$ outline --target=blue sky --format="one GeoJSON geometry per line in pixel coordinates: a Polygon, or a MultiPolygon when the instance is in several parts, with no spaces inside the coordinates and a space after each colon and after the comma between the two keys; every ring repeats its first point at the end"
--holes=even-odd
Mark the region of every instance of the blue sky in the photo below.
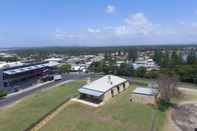
{"type": "Polygon", "coordinates": [[[33,0],[29,1],[25,0],[2,0],[0,6],[0,47],[33,46],[97,46],[120,45],[150,44],[191,43],[197,43],[197,0],[33,0]]]}

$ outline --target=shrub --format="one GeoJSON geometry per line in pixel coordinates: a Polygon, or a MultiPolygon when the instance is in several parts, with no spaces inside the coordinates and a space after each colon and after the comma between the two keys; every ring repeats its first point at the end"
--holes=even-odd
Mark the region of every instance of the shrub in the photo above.
{"type": "Polygon", "coordinates": [[[6,92],[2,90],[0,90],[0,98],[1,98],[7,95],[7,92],[6,92]]]}
{"type": "Polygon", "coordinates": [[[160,99],[159,101],[158,108],[160,111],[165,111],[171,107],[175,106],[172,104],[173,103],[167,102],[164,100],[160,99]]]}

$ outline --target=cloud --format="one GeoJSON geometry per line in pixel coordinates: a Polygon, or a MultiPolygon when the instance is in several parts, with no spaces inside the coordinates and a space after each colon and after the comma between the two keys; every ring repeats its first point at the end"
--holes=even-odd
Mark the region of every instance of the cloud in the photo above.
{"type": "Polygon", "coordinates": [[[115,13],[116,9],[117,8],[113,5],[107,5],[107,6],[105,10],[106,13],[111,14],[115,13]]]}
{"type": "Polygon", "coordinates": [[[131,37],[137,35],[149,35],[153,33],[156,33],[156,27],[159,27],[158,24],[154,24],[142,13],[135,13],[130,15],[125,19],[121,25],[113,26],[107,26],[102,28],[96,29],[92,28],[88,28],[88,32],[91,33],[101,33],[105,35],[105,36],[111,34],[115,35],[116,36],[125,36],[129,35],[131,37]]]}
{"type": "Polygon", "coordinates": [[[100,31],[100,29],[98,29],[88,28],[88,32],[91,33],[99,33],[100,31]]]}
{"type": "Polygon", "coordinates": [[[154,26],[152,22],[147,18],[145,17],[143,13],[135,13],[137,14],[133,14],[126,18],[124,24],[120,26],[116,27],[116,28],[115,32],[120,35],[130,34],[131,35],[147,35],[154,31],[154,26]]]}
{"type": "Polygon", "coordinates": [[[65,32],[59,29],[56,29],[54,34],[52,35],[55,37],[52,37],[56,40],[62,40],[60,41],[64,40],[62,41],[71,40],[76,40],[81,39],[85,36],[83,34],[77,33],[71,33],[65,32]]]}
{"type": "Polygon", "coordinates": [[[89,28],[81,32],[73,33],[66,33],[59,30],[56,31],[56,38],[60,39],[64,39],[65,41],[73,43],[77,42],[81,44],[87,44],[85,45],[95,44],[92,46],[113,45],[128,45],[132,43],[145,44],[157,44],[162,43],[162,44],[175,42],[176,43],[190,42],[197,41],[197,22],[187,22],[183,20],[182,21],[178,21],[174,24],[157,23],[148,18],[145,14],[141,12],[137,12],[137,13],[130,14],[127,18],[123,19],[121,24],[113,26],[109,25],[103,26],[105,27],[89,28]]]}

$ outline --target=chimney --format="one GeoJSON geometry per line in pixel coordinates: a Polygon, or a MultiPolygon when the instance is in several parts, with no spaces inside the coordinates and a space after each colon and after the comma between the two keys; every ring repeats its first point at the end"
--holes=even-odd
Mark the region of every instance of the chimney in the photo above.
{"type": "Polygon", "coordinates": [[[108,83],[112,85],[113,84],[111,79],[111,75],[108,75],[108,83]]]}
{"type": "Polygon", "coordinates": [[[87,79],[87,84],[90,84],[91,80],[89,76],[87,79]]]}

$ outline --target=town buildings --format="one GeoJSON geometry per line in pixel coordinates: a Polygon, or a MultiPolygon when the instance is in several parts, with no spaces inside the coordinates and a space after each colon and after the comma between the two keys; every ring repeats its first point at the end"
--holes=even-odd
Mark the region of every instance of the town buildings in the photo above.
{"type": "Polygon", "coordinates": [[[156,64],[154,60],[146,56],[147,57],[138,57],[138,59],[133,63],[132,64],[134,69],[139,69],[137,68],[142,67],[146,68],[147,71],[155,70],[159,70],[159,66],[156,64]]]}
{"type": "Polygon", "coordinates": [[[43,76],[47,75],[56,65],[52,65],[51,63],[47,62],[41,62],[27,63],[17,62],[13,63],[1,63],[0,74],[0,89],[3,90],[4,90],[10,93],[13,92],[15,92],[20,89],[26,88],[36,83],[36,81],[40,79],[43,76]]]}

